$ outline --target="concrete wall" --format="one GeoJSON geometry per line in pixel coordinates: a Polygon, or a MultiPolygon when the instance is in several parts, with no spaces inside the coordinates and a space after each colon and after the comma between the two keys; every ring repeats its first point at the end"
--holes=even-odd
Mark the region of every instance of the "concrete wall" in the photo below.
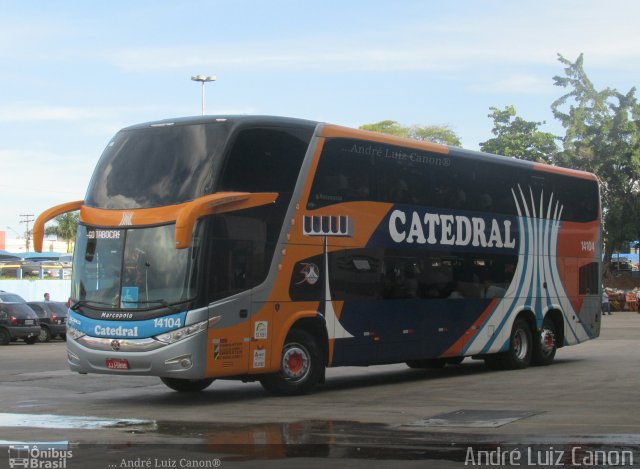
{"type": "Polygon", "coordinates": [[[0,280],[0,290],[18,294],[27,301],[43,301],[45,292],[49,292],[51,301],[67,301],[70,295],[70,290],[71,284],[70,280],[0,280]]]}

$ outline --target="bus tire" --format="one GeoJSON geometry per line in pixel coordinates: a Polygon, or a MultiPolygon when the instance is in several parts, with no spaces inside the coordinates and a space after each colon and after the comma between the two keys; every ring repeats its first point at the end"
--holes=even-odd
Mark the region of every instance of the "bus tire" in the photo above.
{"type": "Polygon", "coordinates": [[[199,379],[184,379],[174,378],[160,377],[161,381],[167,386],[175,391],[189,393],[198,392],[203,390],[213,383],[214,379],[213,378],[199,379]]]}
{"type": "Polygon", "coordinates": [[[503,368],[511,370],[527,368],[531,362],[532,356],[533,345],[531,328],[526,320],[520,318],[515,321],[512,328],[509,344],[509,349],[501,355],[503,368]]]}
{"type": "Polygon", "coordinates": [[[557,348],[557,335],[555,323],[548,317],[544,319],[542,327],[539,333],[536,334],[533,343],[533,347],[532,364],[538,366],[546,366],[552,363],[556,354],[557,348]]]}
{"type": "Polygon", "coordinates": [[[282,352],[279,372],[263,376],[260,381],[265,390],[272,394],[283,396],[306,394],[314,388],[320,381],[324,373],[324,366],[319,347],[316,341],[308,332],[300,329],[293,329],[288,333],[282,352]]]}

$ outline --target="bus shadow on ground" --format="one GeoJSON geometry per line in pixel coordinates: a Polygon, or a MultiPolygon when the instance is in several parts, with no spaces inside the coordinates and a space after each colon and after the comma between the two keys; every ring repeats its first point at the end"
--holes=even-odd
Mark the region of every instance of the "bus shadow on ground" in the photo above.
{"type": "MultiPolygon", "coordinates": [[[[447,366],[441,369],[413,369],[409,368],[375,372],[368,375],[357,374],[345,376],[331,376],[331,368],[325,383],[317,387],[311,394],[322,394],[340,391],[364,389],[379,386],[396,385],[417,382],[443,382],[449,379],[486,374],[501,374],[516,373],[520,371],[527,372],[527,370],[494,370],[489,368],[480,360],[467,360],[459,365],[447,366]]],[[[261,387],[258,381],[243,384],[242,387],[237,386],[227,387],[233,380],[218,380],[203,392],[189,394],[189,400],[184,400],[185,394],[169,390],[161,395],[150,396],[146,395],[130,396],[127,400],[131,402],[140,401],[171,405],[175,404],[191,406],[248,402],[266,398],[279,399],[286,399],[291,397],[272,396],[261,387]]],[[[581,360],[573,358],[557,359],[550,367],[531,367],[530,370],[563,368],[581,360]]]]}

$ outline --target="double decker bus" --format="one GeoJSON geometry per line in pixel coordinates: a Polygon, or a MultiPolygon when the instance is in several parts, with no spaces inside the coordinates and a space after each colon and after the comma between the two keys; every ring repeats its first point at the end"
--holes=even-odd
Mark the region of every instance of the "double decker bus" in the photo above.
{"type": "Polygon", "coordinates": [[[273,117],[231,116],[186,118],[147,123],[122,129],[108,144],[91,178],[85,199],[53,207],[38,217],[33,236],[40,250],[45,222],[64,212],[81,210],[74,257],[67,341],[68,363],[76,372],[158,376],[173,390],[189,392],[203,390],[216,378],[259,380],[267,391],[284,395],[305,393],[324,381],[326,367],[405,363],[414,369],[459,364],[466,357],[484,360],[490,367],[512,369],[551,364],[557,349],[599,336],[601,247],[599,187],[593,174],[305,120],[273,117]]]}

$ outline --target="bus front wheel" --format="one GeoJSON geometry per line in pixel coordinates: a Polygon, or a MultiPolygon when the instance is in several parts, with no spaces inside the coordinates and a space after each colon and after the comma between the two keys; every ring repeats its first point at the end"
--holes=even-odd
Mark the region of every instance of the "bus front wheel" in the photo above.
{"type": "Polygon", "coordinates": [[[531,362],[533,345],[532,340],[532,332],[527,321],[523,319],[517,319],[514,323],[512,328],[509,345],[509,349],[502,356],[502,361],[504,369],[523,369],[528,367],[531,362]]]}
{"type": "Polygon", "coordinates": [[[312,335],[303,330],[293,329],[287,337],[282,352],[279,372],[263,376],[260,381],[265,390],[276,395],[299,395],[307,393],[317,385],[321,379],[324,367],[319,348],[312,335]]]}
{"type": "Polygon", "coordinates": [[[523,369],[528,367],[532,360],[534,345],[533,347],[532,332],[527,321],[523,319],[517,319],[514,323],[511,332],[508,351],[489,355],[484,357],[485,364],[491,369],[502,370],[508,370],[523,369]]]}
{"type": "Polygon", "coordinates": [[[160,377],[161,381],[167,386],[172,389],[179,392],[198,392],[203,390],[213,383],[214,379],[210,378],[204,379],[184,379],[174,378],[160,377]]]}

